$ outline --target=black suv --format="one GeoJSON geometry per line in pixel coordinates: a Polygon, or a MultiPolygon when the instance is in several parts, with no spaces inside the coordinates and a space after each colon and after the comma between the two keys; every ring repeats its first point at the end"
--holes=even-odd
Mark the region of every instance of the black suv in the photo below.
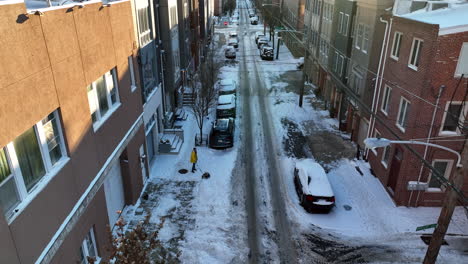
{"type": "Polygon", "coordinates": [[[221,119],[217,119],[210,133],[209,142],[209,147],[215,149],[222,149],[229,148],[233,147],[234,135],[234,118],[223,118],[221,119]]]}
{"type": "Polygon", "coordinates": [[[264,45],[263,45],[260,51],[260,57],[264,60],[273,60],[274,55],[274,51],[272,47],[264,45]]]}

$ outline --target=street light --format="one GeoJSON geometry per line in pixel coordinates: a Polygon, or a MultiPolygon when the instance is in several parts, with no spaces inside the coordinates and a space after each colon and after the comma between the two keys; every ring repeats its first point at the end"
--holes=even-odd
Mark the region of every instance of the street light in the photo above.
{"type": "Polygon", "coordinates": [[[407,141],[391,140],[384,138],[367,138],[363,141],[367,148],[371,148],[386,147],[390,145],[391,144],[409,144],[424,145],[442,149],[448,151],[457,155],[458,159],[456,166],[459,168],[463,167],[462,166],[461,161],[461,156],[459,152],[443,146],[435,144],[423,142],[411,140],[407,141]]]}

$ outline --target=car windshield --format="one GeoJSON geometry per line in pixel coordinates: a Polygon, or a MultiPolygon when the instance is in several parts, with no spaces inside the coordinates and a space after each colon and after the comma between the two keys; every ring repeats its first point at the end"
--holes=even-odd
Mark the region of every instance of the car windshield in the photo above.
{"type": "Polygon", "coordinates": [[[214,130],[219,131],[227,131],[228,129],[229,123],[229,119],[218,119],[215,124],[214,126],[214,130]]]}

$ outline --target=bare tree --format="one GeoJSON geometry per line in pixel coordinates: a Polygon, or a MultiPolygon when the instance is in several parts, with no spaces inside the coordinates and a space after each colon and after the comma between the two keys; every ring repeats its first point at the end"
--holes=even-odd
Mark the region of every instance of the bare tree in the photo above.
{"type": "Polygon", "coordinates": [[[223,12],[229,14],[229,15],[233,12],[236,7],[236,0],[227,0],[224,4],[223,8],[223,12]]]}
{"type": "Polygon", "coordinates": [[[192,105],[190,105],[190,111],[194,114],[200,133],[198,144],[202,144],[204,122],[209,113],[211,108],[216,105],[216,101],[217,95],[215,87],[220,66],[215,60],[214,44],[211,44],[205,60],[200,66],[199,70],[193,79],[191,83],[194,95],[194,100],[192,105]]]}
{"type": "MultiPolygon", "coordinates": [[[[111,245],[109,249],[110,255],[110,261],[100,261],[104,264],[125,264],[129,263],[150,264],[177,263],[177,258],[179,257],[179,253],[175,254],[171,254],[168,249],[164,246],[158,238],[159,232],[163,226],[165,219],[161,218],[161,223],[154,226],[150,225],[149,220],[152,214],[148,213],[143,221],[139,222],[132,230],[125,230],[126,223],[122,217],[120,217],[116,224],[117,231],[113,234],[109,227],[108,232],[111,245]]],[[[92,264],[97,260],[95,258],[87,257],[88,262],[92,264]]]]}

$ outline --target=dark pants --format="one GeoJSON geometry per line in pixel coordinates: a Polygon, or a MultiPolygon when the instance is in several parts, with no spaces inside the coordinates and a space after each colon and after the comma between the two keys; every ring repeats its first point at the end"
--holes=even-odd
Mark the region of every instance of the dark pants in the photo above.
{"type": "Polygon", "coordinates": [[[193,164],[192,167],[192,173],[196,171],[196,167],[195,169],[196,163],[191,163],[193,164]]]}

